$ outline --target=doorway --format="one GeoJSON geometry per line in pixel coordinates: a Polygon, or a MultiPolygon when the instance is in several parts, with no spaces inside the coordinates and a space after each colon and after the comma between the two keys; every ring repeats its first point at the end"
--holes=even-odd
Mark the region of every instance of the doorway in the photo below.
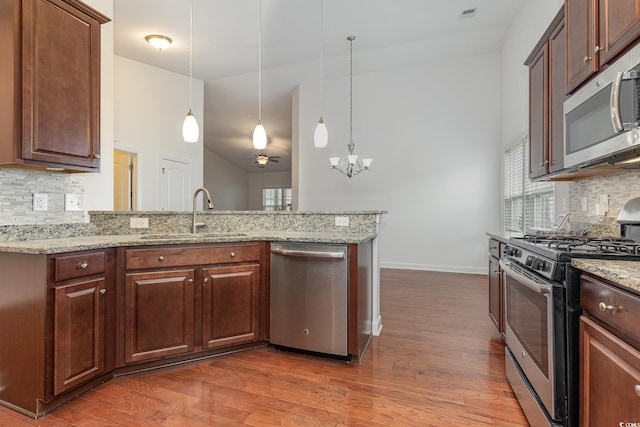
{"type": "Polygon", "coordinates": [[[138,209],[137,192],[137,153],[114,149],[114,211],[134,211],[138,209]]]}

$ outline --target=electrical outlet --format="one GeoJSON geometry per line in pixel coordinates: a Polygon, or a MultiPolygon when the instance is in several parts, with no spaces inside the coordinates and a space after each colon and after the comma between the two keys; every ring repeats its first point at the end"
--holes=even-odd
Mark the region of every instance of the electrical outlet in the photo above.
{"type": "Polygon", "coordinates": [[[48,207],[48,194],[37,193],[33,195],[33,211],[47,211],[48,207]]]}
{"type": "Polygon", "coordinates": [[[583,212],[586,212],[588,208],[587,201],[587,197],[582,197],[581,200],[581,208],[583,212]]]}
{"type": "Polygon", "coordinates": [[[65,211],[84,211],[84,194],[73,194],[69,193],[65,195],[64,199],[65,201],[65,211]]]}
{"type": "Polygon", "coordinates": [[[130,218],[130,228],[148,228],[149,226],[149,218],[130,218]]]}
{"type": "Polygon", "coordinates": [[[349,217],[336,216],[335,219],[335,226],[349,226],[349,217]]]}

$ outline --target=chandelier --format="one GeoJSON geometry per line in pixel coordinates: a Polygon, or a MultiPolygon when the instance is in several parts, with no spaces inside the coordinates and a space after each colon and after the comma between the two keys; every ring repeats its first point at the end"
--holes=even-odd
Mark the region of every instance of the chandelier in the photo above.
{"type": "Polygon", "coordinates": [[[349,132],[349,142],[347,145],[347,153],[344,158],[336,157],[331,157],[329,160],[332,168],[345,175],[350,178],[364,171],[370,171],[370,167],[373,160],[372,158],[365,158],[360,160],[358,155],[354,153],[355,145],[352,134],[353,122],[352,124],[353,97],[352,82],[353,78],[352,55],[352,47],[355,36],[350,36],[346,38],[350,43],[350,67],[349,98],[350,102],[349,107],[349,121],[350,127],[349,132]]]}

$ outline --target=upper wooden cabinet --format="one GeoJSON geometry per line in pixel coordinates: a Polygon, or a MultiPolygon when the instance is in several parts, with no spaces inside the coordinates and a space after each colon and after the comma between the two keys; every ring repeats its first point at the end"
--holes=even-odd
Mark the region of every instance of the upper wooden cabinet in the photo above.
{"type": "Polygon", "coordinates": [[[565,0],[568,50],[568,80],[567,93],[571,92],[584,82],[589,77],[600,70],[602,66],[608,63],[640,36],[640,2],[636,0],[565,0]]]}
{"type": "Polygon", "coordinates": [[[563,104],[565,99],[567,46],[566,30],[564,18],[564,9],[561,9],[524,64],[529,67],[529,100],[530,104],[529,131],[530,142],[529,163],[529,178],[534,179],[563,169],[563,104]]]}
{"type": "Polygon", "coordinates": [[[60,168],[69,171],[98,171],[100,166],[100,25],[110,19],[77,0],[1,0],[0,5],[0,38],[4,51],[0,58],[0,163],[36,167],[60,168]]]}

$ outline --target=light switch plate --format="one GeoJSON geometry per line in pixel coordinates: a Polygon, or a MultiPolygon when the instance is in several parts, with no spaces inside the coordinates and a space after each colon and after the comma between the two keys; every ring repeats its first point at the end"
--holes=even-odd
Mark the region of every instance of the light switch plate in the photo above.
{"type": "Polygon", "coordinates": [[[335,219],[335,226],[349,226],[349,217],[340,216],[336,216],[335,219]]]}
{"type": "Polygon", "coordinates": [[[84,195],[80,194],[66,193],[64,197],[65,205],[65,211],[84,211],[84,195]]]}
{"type": "Polygon", "coordinates": [[[148,228],[149,226],[149,218],[130,218],[130,228],[148,228]]]}

